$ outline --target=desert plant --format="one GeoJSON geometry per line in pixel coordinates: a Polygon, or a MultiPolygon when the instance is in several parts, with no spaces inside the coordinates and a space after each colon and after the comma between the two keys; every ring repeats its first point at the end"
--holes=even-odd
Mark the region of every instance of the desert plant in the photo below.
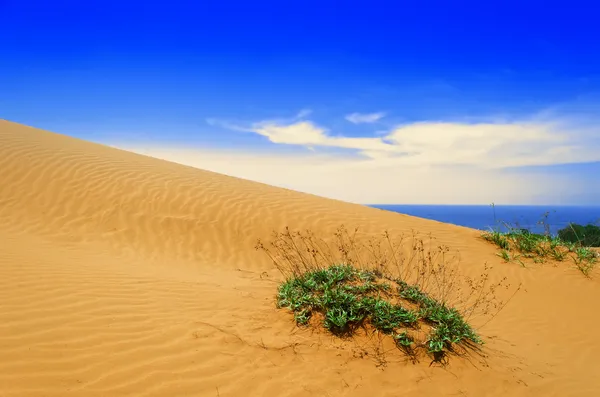
{"type": "Polygon", "coordinates": [[[499,256],[507,262],[510,262],[511,260],[510,252],[509,251],[505,249],[501,249],[498,254],[499,256]]]}
{"type": "Polygon", "coordinates": [[[494,230],[495,231],[486,232],[482,234],[483,238],[495,244],[500,248],[504,250],[510,250],[510,241],[504,233],[494,230]]]}
{"type": "Polygon", "coordinates": [[[597,262],[597,253],[586,247],[580,247],[575,249],[575,255],[572,257],[578,270],[588,278],[595,267],[597,262]]]}
{"type": "MultiPolygon", "coordinates": [[[[591,242],[595,241],[592,237],[594,232],[585,232],[594,229],[577,228],[575,224],[560,231],[558,236],[550,235],[548,226],[544,225],[546,233],[542,234],[532,233],[525,229],[512,227],[506,223],[507,232],[501,232],[493,230],[482,233],[482,238],[498,246],[499,250],[498,255],[508,262],[511,258],[511,252],[518,252],[525,258],[529,258],[535,263],[543,263],[548,259],[563,261],[570,256],[579,270],[586,276],[590,275],[595,266],[597,254],[584,244],[584,241],[591,242]],[[572,240],[576,238],[575,242],[562,240],[561,235],[572,240]],[[587,240],[582,240],[580,236],[587,237],[587,240]]],[[[513,259],[518,258],[513,253],[513,259]]],[[[518,261],[523,265],[523,261],[518,261]]]]}
{"type": "Polygon", "coordinates": [[[369,329],[392,337],[399,349],[414,358],[420,350],[432,356],[435,361],[441,362],[450,353],[458,353],[457,348],[477,350],[482,341],[469,320],[481,316],[490,319],[507,304],[496,297],[497,288],[508,286],[505,278],[493,284],[489,276],[490,268],[486,266],[480,278],[474,279],[460,275],[456,254],[452,256],[448,247],[433,245],[433,238],[426,239],[415,234],[408,240],[401,236],[395,242],[387,231],[379,238],[359,243],[356,237],[357,229],[350,233],[343,226],[334,234],[335,250],[331,248],[331,244],[309,232],[293,232],[286,228],[284,232],[274,234],[268,247],[259,241],[255,247],[266,253],[286,279],[278,288],[277,307],[291,309],[298,325],[321,324],[336,336],[353,335],[357,329],[369,329]],[[426,329],[425,336],[416,334],[415,329],[426,329]]]}

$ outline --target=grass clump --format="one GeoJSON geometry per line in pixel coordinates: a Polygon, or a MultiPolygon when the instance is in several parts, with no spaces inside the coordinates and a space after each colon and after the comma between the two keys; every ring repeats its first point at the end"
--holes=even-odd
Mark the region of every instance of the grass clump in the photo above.
{"type": "Polygon", "coordinates": [[[415,341],[406,330],[418,328],[421,322],[430,325],[430,332],[425,342],[429,353],[436,355],[442,355],[451,350],[453,345],[462,343],[481,344],[482,340],[456,309],[451,308],[429,296],[418,287],[399,280],[391,280],[382,276],[378,276],[372,271],[360,270],[348,265],[333,265],[327,268],[312,271],[290,278],[280,285],[277,296],[277,307],[291,309],[298,325],[307,325],[314,314],[319,313],[323,316],[323,325],[335,335],[351,335],[356,328],[369,325],[386,335],[392,335],[397,344],[403,347],[411,347],[415,341]],[[402,305],[401,301],[413,303],[418,309],[410,309],[402,305]],[[395,284],[395,291],[389,286],[395,284]]]}
{"type": "Polygon", "coordinates": [[[468,343],[483,344],[481,338],[465,320],[461,314],[456,308],[448,307],[445,303],[437,301],[425,293],[417,286],[408,284],[400,280],[398,290],[401,297],[419,305],[419,318],[433,326],[432,330],[426,342],[430,353],[439,354],[451,349],[453,344],[468,343]]]}
{"type": "Polygon", "coordinates": [[[507,231],[491,230],[482,233],[482,238],[500,248],[497,254],[507,262],[514,260],[525,266],[519,258],[527,258],[536,263],[542,263],[549,259],[560,262],[570,257],[574,262],[577,269],[589,278],[597,263],[600,253],[593,250],[589,247],[600,246],[600,227],[593,225],[582,226],[575,224],[570,224],[563,229],[559,230],[556,236],[551,235],[550,226],[547,221],[549,213],[545,213],[538,224],[544,226],[544,234],[532,233],[527,229],[512,226],[506,223],[501,223],[507,231]]]}
{"type": "Polygon", "coordinates": [[[537,263],[542,263],[549,259],[560,262],[571,256],[576,266],[584,275],[589,277],[597,262],[598,254],[588,247],[563,241],[559,236],[532,233],[523,229],[509,228],[509,232],[490,231],[482,233],[482,237],[486,240],[498,246],[499,250],[498,255],[507,262],[522,257],[530,259],[537,263]]]}
{"type": "Polygon", "coordinates": [[[492,232],[487,232],[483,234],[483,238],[493,243],[503,250],[509,251],[511,246],[510,241],[507,235],[498,231],[490,231],[492,232]]]}
{"type": "Polygon", "coordinates": [[[382,297],[390,295],[391,291],[390,285],[377,280],[376,276],[371,272],[356,269],[348,265],[333,265],[327,268],[308,272],[301,275],[292,277],[279,286],[277,298],[277,306],[287,308],[293,311],[299,324],[306,324],[313,314],[322,313],[324,320],[324,326],[335,334],[340,335],[351,333],[355,328],[364,324],[365,320],[369,320],[376,329],[388,334],[399,328],[416,322],[418,318],[417,313],[404,308],[400,305],[391,303],[382,297]]]}
{"type": "Polygon", "coordinates": [[[362,245],[342,227],[336,232],[337,250],[331,250],[329,244],[309,233],[291,232],[276,233],[269,249],[259,241],[256,247],[268,254],[285,278],[278,288],[276,298],[277,307],[291,310],[298,326],[314,326],[323,327],[336,336],[345,337],[375,333],[394,342],[395,346],[415,361],[420,354],[429,355],[436,362],[444,362],[450,353],[460,354],[479,349],[483,341],[469,320],[481,316],[494,316],[506,304],[498,300],[495,293],[498,288],[507,287],[505,278],[491,285],[487,265],[478,280],[459,275],[455,256],[449,257],[449,249],[443,246],[427,247],[424,240],[414,235],[411,242],[393,242],[387,231],[381,240],[372,239],[362,245]]]}
{"type": "Polygon", "coordinates": [[[597,253],[593,251],[587,247],[579,247],[574,250],[574,254],[572,258],[578,270],[587,277],[590,277],[590,275],[597,263],[597,253]]]}

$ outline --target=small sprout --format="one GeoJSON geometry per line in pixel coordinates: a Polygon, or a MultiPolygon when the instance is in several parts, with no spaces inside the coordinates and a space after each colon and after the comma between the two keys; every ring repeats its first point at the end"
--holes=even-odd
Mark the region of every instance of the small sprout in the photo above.
{"type": "Polygon", "coordinates": [[[499,256],[507,262],[510,262],[511,259],[509,251],[505,249],[502,249],[497,255],[499,256]]]}
{"type": "Polygon", "coordinates": [[[404,331],[393,336],[397,344],[404,347],[408,347],[412,346],[414,342],[412,337],[409,336],[406,331],[404,331]]]}

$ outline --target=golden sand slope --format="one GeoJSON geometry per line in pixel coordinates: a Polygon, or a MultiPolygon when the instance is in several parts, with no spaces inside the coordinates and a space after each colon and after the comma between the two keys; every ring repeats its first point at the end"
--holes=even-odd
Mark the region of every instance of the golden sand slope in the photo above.
{"type": "Polygon", "coordinates": [[[393,396],[463,395],[468,396],[600,396],[600,353],[599,322],[600,282],[588,280],[567,265],[522,269],[518,265],[501,263],[492,247],[478,239],[473,230],[308,195],[187,167],[0,120],[0,396],[393,396]],[[524,288],[495,320],[481,330],[487,340],[488,367],[455,359],[447,369],[391,361],[384,370],[367,358],[354,357],[351,344],[296,329],[290,315],[273,307],[277,276],[267,258],[253,250],[256,239],[287,226],[329,234],[342,223],[371,233],[388,229],[394,233],[417,229],[461,251],[463,269],[476,274],[485,261],[494,264],[516,284],[522,281],[524,288]]]}

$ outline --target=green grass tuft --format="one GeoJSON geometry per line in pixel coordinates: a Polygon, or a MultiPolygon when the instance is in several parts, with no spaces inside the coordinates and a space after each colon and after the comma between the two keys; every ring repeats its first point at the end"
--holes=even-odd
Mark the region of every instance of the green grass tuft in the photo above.
{"type": "Polygon", "coordinates": [[[510,252],[520,253],[522,257],[531,259],[535,263],[542,263],[549,259],[556,261],[563,261],[570,256],[575,263],[576,267],[588,278],[597,264],[597,253],[589,248],[581,245],[563,241],[559,237],[555,237],[548,235],[531,233],[523,229],[510,228],[508,232],[504,233],[497,231],[491,231],[482,233],[482,238],[494,244],[499,247],[498,255],[507,262],[514,260],[518,257],[510,252]]]}
{"type": "Polygon", "coordinates": [[[451,348],[451,344],[459,344],[466,340],[478,344],[482,343],[480,338],[462,316],[455,308],[448,307],[442,302],[437,301],[421,291],[418,287],[402,282],[398,282],[399,286],[398,290],[401,297],[419,305],[420,309],[418,314],[419,318],[433,325],[433,331],[430,335],[427,341],[430,353],[440,353],[446,348],[451,348]]]}
{"type": "Polygon", "coordinates": [[[572,257],[575,264],[579,271],[587,277],[590,277],[591,273],[595,267],[597,263],[597,254],[589,248],[585,247],[579,247],[574,250],[575,255],[572,257]]]}
{"type": "Polygon", "coordinates": [[[425,342],[428,352],[437,357],[442,356],[451,350],[454,344],[482,344],[481,339],[456,309],[450,307],[432,298],[415,285],[411,285],[399,280],[392,280],[377,276],[373,273],[356,269],[348,265],[334,265],[327,268],[307,272],[290,278],[280,285],[277,296],[277,307],[291,309],[298,325],[306,325],[316,313],[322,314],[324,327],[336,335],[351,335],[357,327],[370,325],[375,329],[394,338],[396,344],[404,350],[411,348],[415,344],[414,339],[407,331],[425,324],[431,329],[425,342]]]}
{"type": "MultiPolygon", "coordinates": [[[[447,246],[438,244],[432,236],[422,237],[414,231],[409,239],[405,235],[392,236],[387,230],[381,235],[357,235],[358,227],[350,232],[342,225],[329,240],[315,236],[311,231],[293,231],[288,228],[281,232],[274,232],[272,240],[266,245],[259,239],[255,247],[266,254],[285,279],[278,287],[276,302],[278,307],[290,310],[299,326],[322,327],[337,336],[368,336],[369,342],[355,346],[367,356],[372,357],[381,365],[385,365],[388,350],[382,344],[390,341],[413,362],[418,362],[421,355],[432,356],[434,362],[444,364],[449,353],[460,356],[471,353],[481,353],[479,345],[484,342],[471,325],[471,319],[483,327],[502,310],[519,290],[519,285],[511,295],[499,291],[511,288],[506,278],[491,274],[491,268],[486,264],[482,267],[480,276],[475,278],[462,274],[459,266],[460,256],[447,246]]],[[[497,234],[498,241],[504,241],[506,237],[497,234]]]]}

